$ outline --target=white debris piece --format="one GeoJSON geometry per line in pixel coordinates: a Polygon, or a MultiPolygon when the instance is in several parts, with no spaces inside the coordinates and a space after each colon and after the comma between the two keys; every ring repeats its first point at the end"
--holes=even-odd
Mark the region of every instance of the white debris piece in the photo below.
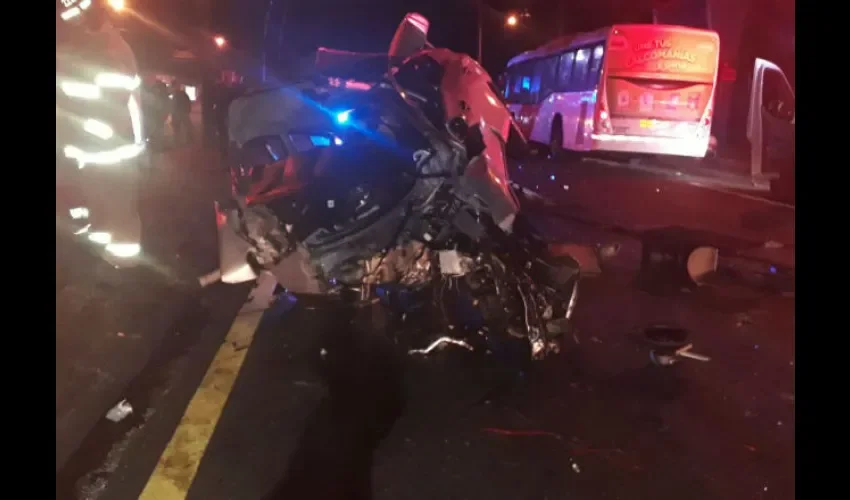
{"type": "Polygon", "coordinates": [[[133,409],[129,402],[125,399],[123,399],[107,412],[106,417],[109,420],[116,423],[121,421],[133,412],[133,409]]]}
{"type": "Polygon", "coordinates": [[[198,278],[200,286],[204,288],[217,282],[221,280],[222,275],[220,270],[216,270],[212,272],[202,276],[198,278]]]}

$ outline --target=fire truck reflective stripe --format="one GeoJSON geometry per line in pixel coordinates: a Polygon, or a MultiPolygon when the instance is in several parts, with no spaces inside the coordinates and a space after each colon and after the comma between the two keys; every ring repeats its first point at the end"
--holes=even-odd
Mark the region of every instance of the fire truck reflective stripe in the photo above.
{"type": "Polygon", "coordinates": [[[112,238],[111,234],[107,232],[93,232],[88,235],[88,239],[93,242],[99,244],[106,245],[110,243],[112,238]]]}
{"type": "Polygon", "coordinates": [[[106,251],[115,256],[121,258],[129,258],[137,256],[141,251],[141,246],[137,243],[110,243],[105,246],[106,251]]]}
{"type": "Polygon", "coordinates": [[[91,100],[101,98],[101,91],[98,86],[88,83],[68,81],[60,82],[60,88],[64,94],[70,97],[91,100]]]}
{"type": "Polygon", "coordinates": [[[112,127],[101,121],[93,119],[87,119],[83,124],[83,129],[87,132],[101,139],[106,140],[111,138],[114,134],[112,127]]]}
{"type": "Polygon", "coordinates": [[[69,209],[69,213],[71,218],[76,220],[81,219],[87,219],[89,216],[89,212],[88,208],[84,207],[77,207],[69,209]]]}
{"type": "Polygon", "coordinates": [[[135,144],[141,143],[143,139],[142,134],[142,117],[140,108],[134,96],[132,94],[128,100],[128,108],[130,116],[134,139],[135,144]]]}
{"type": "Polygon", "coordinates": [[[61,16],[62,20],[67,21],[81,14],[81,10],[77,7],[72,7],[72,8],[65,11],[61,14],[61,16]]]}
{"type": "Polygon", "coordinates": [[[64,153],[67,158],[77,160],[80,168],[82,168],[88,164],[101,165],[113,165],[139,156],[144,150],[144,144],[138,143],[121,146],[112,150],[97,152],[86,152],[74,146],[69,145],[64,148],[64,153]]]}
{"type": "Polygon", "coordinates": [[[141,84],[141,78],[137,75],[130,75],[119,73],[105,72],[107,73],[99,73],[95,78],[95,84],[100,87],[105,88],[117,88],[132,91],[138,88],[141,84]]]}

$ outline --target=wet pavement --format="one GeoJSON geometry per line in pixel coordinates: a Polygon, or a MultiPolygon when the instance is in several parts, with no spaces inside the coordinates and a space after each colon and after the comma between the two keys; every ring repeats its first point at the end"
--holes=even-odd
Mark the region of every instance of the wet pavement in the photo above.
{"type": "Polygon", "coordinates": [[[613,166],[605,162],[585,161],[566,164],[547,161],[535,161],[523,165],[513,173],[515,181],[545,197],[553,203],[552,210],[573,221],[591,223],[613,231],[639,238],[641,233],[658,228],[679,227],[717,235],[718,246],[732,238],[739,241],[731,253],[764,260],[788,267],[794,267],[795,207],[765,198],[755,193],[743,193],[720,188],[695,184],[692,180],[666,175],[654,175],[621,165],[613,166]]]}
{"type": "Polygon", "coordinates": [[[56,463],[57,471],[80,444],[93,425],[121,398],[125,387],[139,374],[177,319],[187,308],[195,293],[180,286],[178,282],[216,268],[217,255],[212,200],[227,189],[226,175],[214,166],[215,156],[196,150],[179,150],[155,155],[152,169],[144,175],[141,204],[145,253],[144,264],[138,268],[109,274],[109,280],[104,280],[104,270],[92,256],[74,246],[57,244],[57,268],[73,270],[67,283],[57,284],[56,305],[56,463]]]}
{"type": "Polygon", "coordinates": [[[353,331],[338,313],[320,304],[283,300],[256,320],[254,332],[234,332],[235,324],[254,321],[249,313],[234,317],[248,290],[217,284],[187,298],[187,305],[160,334],[163,340],[123,395],[137,408],[132,417],[116,424],[101,418],[57,477],[57,498],[122,499],[135,498],[258,499],[278,485],[280,498],[341,498],[329,485],[373,490],[375,499],[675,499],[794,498],[794,290],[753,285],[762,279],[737,273],[689,292],[676,289],[663,294],[638,287],[641,252],[640,232],[653,227],[686,226],[713,233],[724,231],[752,243],[772,240],[793,246],[793,217],[759,201],[641,177],[565,168],[549,174],[548,164],[522,180],[545,195],[567,192],[574,196],[556,207],[577,217],[536,217],[536,222],[551,240],[621,244],[620,254],[604,265],[602,275],[584,281],[576,319],[578,331],[563,341],[562,353],[526,368],[498,357],[449,348],[426,359],[408,358],[379,336],[353,331]],[[694,350],[711,358],[707,363],[689,359],[667,369],[652,365],[640,330],[658,322],[687,328],[694,350]],[[660,187],[678,195],[648,204],[643,189],[660,187]],[[765,223],[748,225],[744,213],[771,212],[765,223]],[[718,196],[730,196],[723,203],[704,208],[718,196]]]}

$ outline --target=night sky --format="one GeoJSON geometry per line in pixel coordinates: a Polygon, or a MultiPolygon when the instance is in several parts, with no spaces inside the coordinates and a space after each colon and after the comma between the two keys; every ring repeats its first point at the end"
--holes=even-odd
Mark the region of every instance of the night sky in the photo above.
{"type": "MultiPolygon", "coordinates": [[[[431,20],[430,38],[435,45],[475,55],[477,49],[476,0],[272,0],[276,7],[273,11],[268,47],[270,66],[285,67],[291,61],[307,57],[319,46],[355,51],[382,52],[386,50],[393,33],[405,13],[415,11],[423,14],[431,20]]],[[[652,23],[652,6],[691,8],[707,0],[485,0],[484,65],[492,72],[498,72],[512,55],[539,45],[557,35],[559,24],[566,33],[588,31],[611,24],[629,22],[652,23]],[[532,16],[518,29],[507,29],[504,24],[505,14],[527,9],[532,16]]],[[[179,34],[195,31],[194,39],[199,40],[198,29],[202,27],[200,11],[210,12],[210,23],[203,36],[210,40],[213,33],[224,34],[239,52],[257,58],[262,50],[264,18],[270,0],[127,0],[129,5],[179,34]]],[[[793,2],[789,0],[740,0],[752,5],[753,16],[743,33],[765,39],[745,42],[757,52],[771,53],[769,49],[790,44],[790,50],[785,50],[793,60],[793,2]],[[777,25],[783,11],[791,17],[782,29],[777,25]],[[791,8],[778,9],[785,4],[791,8]]],[[[168,58],[174,49],[175,42],[150,32],[146,34],[128,33],[128,37],[142,60],[157,45],[168,58]]],[[[725,47],[724,51],[738,52],[740,47],[725,47]]],[[[736,0],[717,0],[722,3],[736,0]]]]}
{"type": "MultiPolygon", "coordinates": [[[[289,55],[310,53],[318,46],[357,51],[377,52],[385,51],[395,29],[406,12],[417,11],[431,20],[430,38],[435,45],[473,54],[477,51],[475,0],[274,0],[278,7],[273,18],[283,20],[280,39],[280,53],[283,60],[289,55]],[[285,16],[281,10],[288,6],[285,16]]],[[[486,0],[486,17],[484,35],[484,63],[492,69],[501,67],[510,56],[540,44],[557,34],[557,1],[563,1],[564,29],[572,32],[589,30],[616,22],[651,22],[649,0],[486,0]],[[506,13],[526,9],[532,14],[527,25],[516,31],[504,28],[504,17],[506,13]]],[[[213,22],[217,30],[231,34],[236,44],[255,53],[261,45],[263,18],[269,0],[212,0],[215,4],[213,22]]]]}

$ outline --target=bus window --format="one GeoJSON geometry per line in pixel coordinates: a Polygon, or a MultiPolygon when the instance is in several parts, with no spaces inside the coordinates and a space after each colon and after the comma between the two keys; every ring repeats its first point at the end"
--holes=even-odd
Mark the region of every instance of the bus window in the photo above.
{"type": "Polygon", "coordinates": [[[541,96],[540,94],[542,75],[544,68],[544,62],[541,60],[537,60],[532,63],[532,72],[530,94],[530,103],[536,103],[541,96]]]}
{"type": "Polygon", "coordinates": [[[559,59],[556,55],[540,60],[541,81],[540,92],[540,98],[545,99],[550,94],[556,91],[557,87],[558,63],[559,59]]]}
{"type": "Polygon", "coordinates": [[[504,85],[504,95],[506,99],[512,99],[514,94],[514,88],[516,72],[514,68],[510,68],[505,72],[504,85]]]}
{"type": "Polygon", "coordinates": [[[591,53],[589,49],[581,49],[576,52],[574,69],[572,75],[570,88],[574,90],[583,90],[587,87],[586,83],[587,71],[589,67],[589,61],[591,53]]]}
{"type": "Polygon", "coordinates": [[[564,91],[568,89],[570,85],[570,78],[573,66],[575,56],[575,52],[568,52],[561,55],[559,65],[557,86],[559,91],[564,91]]]}
{"type": "Polygon", "coordinates": [[[604,47],[601,45],[597,45],[593,50],[591,62],[586,81],[589,86],[595,87],[598,81],[600,72],[602,65],[604,53],[604,47]]]}
{"type": "Polygon", "coordinates": [[[511,91],[512,96],[515,100],[518,99],[522,92],[522,75],[517,68],[511,77],[512,87],[512,93],[511,91]]]}
{"type": "Polygon", "coordinates": [[[524,63],[518,66],[518,73],[517,77],[518,87],[518,93],[514,101],[523,104],[528,104],[532,102],[533,79],[534,73],[534,61],[524,63]]]}

